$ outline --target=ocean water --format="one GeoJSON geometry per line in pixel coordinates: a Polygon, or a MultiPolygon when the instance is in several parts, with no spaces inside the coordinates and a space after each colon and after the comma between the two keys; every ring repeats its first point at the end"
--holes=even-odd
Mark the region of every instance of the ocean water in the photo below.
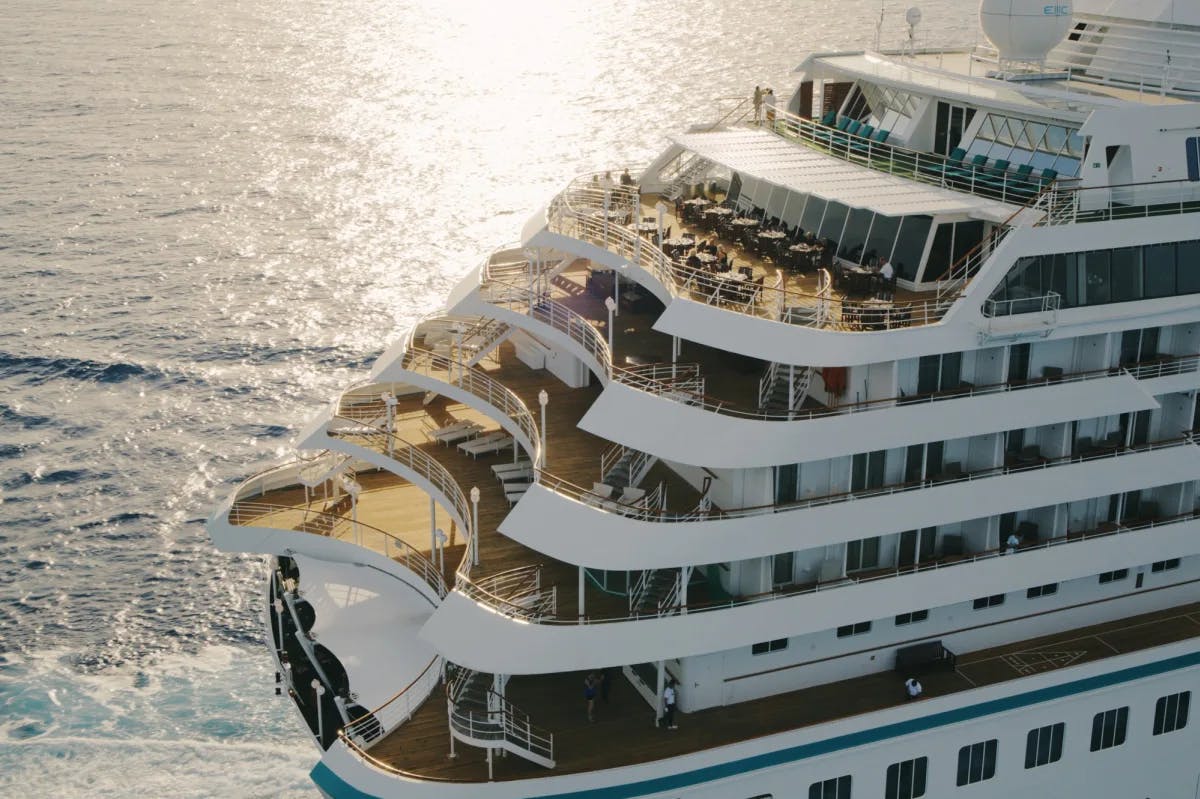
{"type": "MultiPolygon", "coordinates": [[[[524,221],[576,172],[646,162],[665,145],[665,133],[713,116],[716,98],[746,94],[758,83],[785,95],[795,86],[790,72],[807,51],[872,45],[881,2],[794,0],[273,0],[5,0],[0,21],[0,795],[18,797],[132,796],[213,797],[314,796],[306,774],[318,757],[286,701],[276,698],[258,612],[263,577],[259,559],[218,554],[207,541],[202,524],[213,502],[243,477],[290,453],[295,430],[370,364],[407,322],[438,304],[457,276],[494,247],[515,240],[524,221]]],[[[918,42],[967,45],[976,40],[973,2],[928,0],[918,42]]],[[[905,4],[884,0],[883,46],[901,42],[905,4]]]]}

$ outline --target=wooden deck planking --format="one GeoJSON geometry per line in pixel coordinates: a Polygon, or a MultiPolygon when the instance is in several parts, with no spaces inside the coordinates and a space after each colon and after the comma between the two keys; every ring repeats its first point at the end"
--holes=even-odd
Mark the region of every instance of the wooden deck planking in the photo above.
{"type": "MultiPolygon", "coordinates": [[[[655,728],[652,710],[617,671],[609,704],[597,700],[597,722],[588,724],[583,696],[584,672],[511,677],[506,694],[515,705],[530,714],[533,721],[554,733],[556,768],[551,772],[513,756],[495,760],[496,779],[514,779],[606,769],[672,757],[906,704],[902,675],[887,671],[688,714],[677,713],[678,731],[655,728]]],[[[1200,602],[960,655],[958,671],[922,675],[926,698],[962,692],[975,687],[1012,681],[1027,676],[1200,636],[1200,623],[1190,615],[1200,611],[1200,602]],[[1072,659],[1060,653],[1084,653],[1072,659]]],[[[405,724],[370,750],[370,755],[391,766],[423,776],[485,781],[486,761],[482,751],[458,745],[459,759],[447,761],[448,738],[428,734],[440,718],[442,736],[447,736],[445,703],[439,692],[424,704],[418,714],[422,718],[411,737],[405,724]]]]}

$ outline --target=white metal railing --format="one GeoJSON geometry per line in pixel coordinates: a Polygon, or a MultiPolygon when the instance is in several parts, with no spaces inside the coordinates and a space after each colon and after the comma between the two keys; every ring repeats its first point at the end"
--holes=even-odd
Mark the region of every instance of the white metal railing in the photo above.
{"type": "Polygon", "coordinates": [[[402,362],[402,369],[434,378],[439,381],[465,390],[499,411],[511,420],[525,438],[534,460],[540,460],[540,440],[536,423],[532,414],[518,395],[502,383],[492,378],[482,371],[447,357],[414,347],[407,352],[402,362]]]}
{"type": "Polygon", "coordinates": [[[383,530],[344,516],[310,508],[275,504],[257,501],[237,501],[231,507],[228,517],[230,524],[237,526],[249,526],[311,533],[338,540],[351,541],[361,546],[364,531],[383,537],[385,556],[398,562],[419,576],[442,598],[446,595],[447,587],[444,579],[433,563],[407,542],[383,530]],[[297,511],[302,516],[298,524],[294,519],[297,511]]]}
{"type": "Polygon", "coordinates": [[[628,595],[628,606],[631,618],[634,616],[635,609],[639,606],[650,584],[650,580],[653,570],[643,570],[637,573],[637,576],[629,586],[628,595]]]}
{"type": "Polygon", "coordinates": [[[489,692],[489,703],[494,709],[465,708],[453,702],[448,702],[448,719],[451,733],[468,743],[486,747],[492,744],[508,744],[505,748],[519,755],[532,755],[548,767],[554,767],[554,737],[552,733],[532,723],[529,716],[505,698],[493,692],[489,692]]]}
{"type": "Polygon", "coordinates": [[[407,721],[428,697],[440,681],[442,657],[434,656],[417,677],[399,692],[382,705],[351,721],[345,726],[342,733],[364,751],[407,721]]]}
{"type": "Polygon", "coordinates": [[[1172,356],[1128,365],[1123,367],[1126,372],[1135,378],[1141,380],[1195,372],[1200,368],[1200,355],[1188,355],[1184,356],[1172,356]]]}
{"type": "MultiPolygon", "coordinates": [[[[1139,445],[1043,459],[1027,465],[1003,465],[952,476],[948,475],[866,489],[832,493],[790,502],[731,509],[701,509],[685,512],[669,512],[653,507],[635,507],[614,502],[605,502],[599,505],[606,510],[638,520],[665,523],[681,523],[735,519],[790,512],[876,497],[887,496],[934,487],[1032,471],[1051,469],[1060,466],[1196,444],[1191,432],[1180,437],[1139,445]]],[[[544,473],[540,482],[555,492],[587,504],[598,505],[591,491],[544,473]]]]}
{"type": "Polygon", "coordinates": [[[1033,297],[998,300],[989,298],[984,301],[982,312],[985,317],[993,318],[1032,313],[1057,313],[1061,306],[1061,296],[1056,292],[1048,292],[1047,294],[1033,297]]]}
{"type": "Polygon", "coordinates": [[[679,571],[675,576],[670,588],[658,601],[656,615],[660,618],[667,616],[676,615],[681,612],[682,571],[679,571]]]}
{"type": "Polygon", "coordinates": [[[1158,181],[1090,187],[1076,186],[1051,186],[1032,206],[1041,213],[1037,226],[1049,226],[1194,213],[1200,212],[1200,183],[1189,180],[1158,181]]]}
{"type": "Polygon", "coordinates": [[[873,170],[948,189],[1022,206],[1034,198],[1049,181],[1031,175],[1023,177],[1013,172],[999,171],[987,165],[975,166],[965,160],[957,162],[941,155],[877,141],[871,136],[866,137],[848,133],[776,107],[773,121],[764,116],[757,125],[789,140],[798,142],[826,154],[873,170]]]}
{"type": "MultiPolygon", "coordinates": [[[[784,288],[781,277],[770,285],[737,281],[721,282],[710,272],[675,261],[652,243],[624,225],[610,221],[602,211],[581,204],[581,199],[568,188],[552,201],[547,213],[548,228],[553,232],[598,246],[646,270],[674,297],[682,297],[748,315],[805,327],[824,327],[854,331],[855,325],[842,323],[841,301],[828,295],[809,294],[784,288]]],[[[888,318],[898,320],[896,326],[916,326],[935,323],[941,320],[951,303],[935,298],[894,304],[888,318]]]]}

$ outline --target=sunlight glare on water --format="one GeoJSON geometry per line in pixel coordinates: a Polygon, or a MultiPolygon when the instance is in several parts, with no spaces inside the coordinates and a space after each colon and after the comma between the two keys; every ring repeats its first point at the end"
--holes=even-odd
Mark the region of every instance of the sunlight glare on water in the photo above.
{"type": "MultiPolygon", "coordinates": [[[[162,795],[239,797],[304,795],[316,754],[288,704],[276,697],[258,618],[263,579],[258,557],[217,554],[204,534],[203,519],[237,481],[289,454],[298,428],[366,369],[400,330],[439,304],[458,277],[494,247],[515,240],[530,216],[576,173],[649,163],[671,133],[713,118],[716,100],[769,84],[786,96],[804,52],[870,45],[880,1],[738,0],[442,1],[428,0],[131,0],[6,0],[0,32],[0,477],[0,795],[29,797],[162,795]]],[[[970,44],[975,38],[974,3],[929,0],[919,44],[970,44]]],[[[884,46],[901,41],[905,3],[885,0],[884,46]]]]}

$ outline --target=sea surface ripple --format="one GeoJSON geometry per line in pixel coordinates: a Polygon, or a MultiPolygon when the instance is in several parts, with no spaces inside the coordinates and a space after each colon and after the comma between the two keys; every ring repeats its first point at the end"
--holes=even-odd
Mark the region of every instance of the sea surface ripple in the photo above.
{"type": "MultiPolygon", "coordinates": [[[[872,44],[880,2],[791,0],[593,0],[589,2],[384,0],[7,0],[0,15],[0,653],[0,795],[28,797],[121,796],[315,796],[307,775],[317,756],[286,703],[275,698],[258,616],[262,571],[258,558],[217,554],[204,535],[204,519],[215,501],[240,479],[288,454],[297,427],[364,371],[405,324],[437,305],[456,278],[491,248],[516,239],[525,220],[574,174],[608,166],[644,164],[666,144],[666,133],[714,116],[716,98],[747,94],[756,82],[786,95],[795,83],[789,73],[808,51],[872,44]]],[[[969,44],[975,39],[971,3],[929,0],[919,43],[969,44]]],[[[905,4],[885,0],[884,46],[900,42],[905,4]]]]}

